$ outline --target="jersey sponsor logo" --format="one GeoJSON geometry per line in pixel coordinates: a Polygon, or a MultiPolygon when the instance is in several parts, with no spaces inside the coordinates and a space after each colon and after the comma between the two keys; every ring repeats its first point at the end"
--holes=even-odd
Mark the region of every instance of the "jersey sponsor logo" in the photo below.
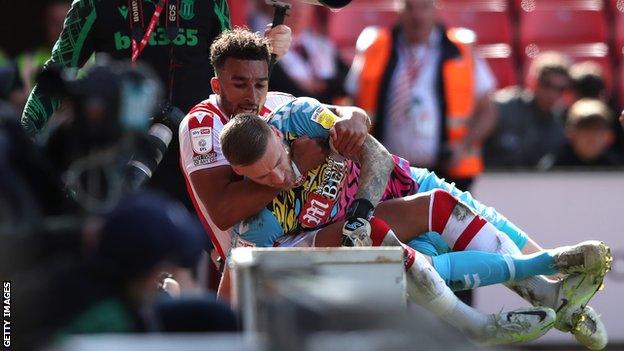
{"type": "Polygon", "coordinates": [[[274,215],[285,232],[290,232],[300,227],[307,228],[315,228],[330,221],[332,217],[343,212],[342,194],[349,194],[349,186],[346,181],[350,162],[337,160],[331,157],[319,167],[309,172],[308,177],[303,187],[280,193],[270,204],[268,208],[274,215]],[[302,205],[293,206],[294,202],[302,205]]]}
{"type": "Polygon", "coordinates": [[[256,243],[255,245],[254,243],[243,239],[239,237],[236,240],[235,248],[236,247],[256,247],[256,243]]]}
{"type": "Polygon", "coordinates": [[[217,161],[217,157],[216,152],[211,152],[207,154],[195,155],[192,157],[194,166],[198,166],[207,165],[213,163],[217,161]]]}
{"type": "Polygon", "coordinates": [[[326,162],[327,162],[327,167],[324,172],[322,176],[322,180],[321,187],[317,190],[322,196],[330,199],[334,202],[336,200],[338,193],[341,187],[341,184],[345,176],[346,164],[331,157],[329,157],[326,162]]]}
{"type": "Polygon", "coordinates": [[[212,127],[206,126],[202,126],[189,129],[190,138],[193,151],[193,164],[196,166],[207,165],[217,161],[217,153],[213,149],[213,131],[212,127]]]}
{"type": "Polygon", "coordinates": [[[304,227],[313,228],[325,223],[329,217],[332,207],[332,201],[318,194],[310,194],[300,214],[299,219],[301,223],[304,227]]]}
{"type": "Polygon", "coordinates": [[[133,15],[133,19],[132,19],[135,23],[139,22],[139,16],[138,1],[133,1],[132,4],[133,15]]]}
{"type": "MultiPolygon", "coordinates": [[[[151,34],[148,44],[150,46],[166,46],[172,43],[177,46],[185,46],[192,47],[196,46],[199,42],[197,29],[183,28],[178,28],[178,33],[173,40],[170,39],[164,27],[157,27],[151,34]]],[[[131,44],[131,40],[129,36],[120,32],[114,33],[115,50],[124,50],[130,48],[131,44]]]]}
{"type": "Polygon", "coordinates": [[[197,127],[189,130],[193,151],[197,154],[206,154],[212,151],[213,149],[212,139],[213,135],[213,131],[211,127],[197,127]]]}
{"type": "Polygon", "coordinates": [[[332,128],[336,122],[337,116],[333,114],[333,113],[323,106],[320,106],[312,113],[311,120],[323,126],[323,128],[328,129],[332,128]]]}
{"type": "Polygon", "coordinates": [[[182,0],[181,5],[180,13],[180,17],[186,20],[190,20],[195,17],[194,8],[194,4],[195,0],[182,0]]]}
{"type": "Polygon", "coordinates": [[[169,15],[169,21],[171,22],[175,22],[177,19],[177,10],[176,5],[172,4],[170,4],[168,13],[169,15]]]}
{"type": "Polygon", "coordinates": [[[328,157],[324,166],[322,166],[319,176],[319,182],[316,187],[307,197],[306,204],[303,208],[300,214],[300,221],[304,227],[316,227],[327,222],[331,214],[334,203],[338,200],[339,194],[342,188],[345,177],[347,167],[346,162],[337,160],[332,157],[328,157]]]}

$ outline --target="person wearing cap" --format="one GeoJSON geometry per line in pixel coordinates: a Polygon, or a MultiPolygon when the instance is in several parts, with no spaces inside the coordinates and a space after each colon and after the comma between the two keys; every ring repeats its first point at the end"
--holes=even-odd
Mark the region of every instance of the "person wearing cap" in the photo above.
{"type": "Polygon", "coordinates": [[[613,116],[608,106],[599,100],[586,98],[580,100],[573,104],[569,110],[565,130],[567,140],[559,152],[548,154],[540,162],[540,168],[549,169],[556,167],[611,167],[624,165],[621,157],[609,149],[615,136],[611,126],[613,122],[613,116]]]}
{"type": "Polygon", "coordinates": [[[198,220],[190,215],[181,205],[160,194],[147,192],[130,196],[122,200],[113,211],[104,217],[101,226],[95,232],[97,240],[95,247],[88,253],[83,267],[78,268],[78,273],[63,283],[69,291],[80,292],[73,298],[62,298],[70,304],[66,308],[75,312],[72,318],[66,318],[67,323],[59,322],[63,326],[58,335],[102,333],[109,332],[135,332],[153,330],[152,322],[145,312],[159,295],[159,282],[162,272],[183,268],[194,267],[208,242],[198,220]]]}

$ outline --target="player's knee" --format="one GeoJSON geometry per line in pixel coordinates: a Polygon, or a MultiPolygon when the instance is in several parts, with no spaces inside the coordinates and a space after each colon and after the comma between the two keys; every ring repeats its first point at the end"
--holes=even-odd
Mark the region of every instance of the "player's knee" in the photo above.
{"type": "Polygon", "coordinates": [[[442,189],[433,189],[429,194],[429,198],[431,207],[435,208],[446,209],[451,209],[457,205],[458,199],[454,197],[451,193],[446,190],[442,189]]]}
{"type": "Polygon", "coordinates": [[[431,198],[435,199],[439,199],[440,201],[457,202],[456,198],[449,192],[447,190],[443,189],[434,189],[429,192],[431,198]]]}
{"type": "Polygon", "coordinates": [[[442,189],[436,189],[430,192],[430,209],[429,207],[430,230],[434,231],[441,234],[446,226],[446,223],[451,214],[459,202],[454,196],[447,191],[442,189]]]}

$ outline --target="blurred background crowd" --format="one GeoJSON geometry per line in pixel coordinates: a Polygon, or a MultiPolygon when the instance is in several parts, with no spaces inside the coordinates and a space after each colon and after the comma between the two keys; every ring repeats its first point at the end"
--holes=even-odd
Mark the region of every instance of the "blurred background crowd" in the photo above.
{"type": "MultiPolygon", "coordinates": [[[[487,65],[477,79],[494,104],[497,116],[495,124],[483,138],[483,153],[486,171],[504,168],[549,169],[560,167],[592,167],[611,168],[621,166],[624,149],[622,130],[617,121],[624,99],[624,33],[624,2],[615,0],[559,1],[517,0],[439,0],[433,17],[447,28],[462,27],[474,30],[474,51],[487,65]],[[579,99],[584,101],[571,108],[579,99]],[[584,112],[577,114],[582,105],[584,112]]],[[[275,89],[319,98],[325,102],[345,103],[345,97],[357,102],[357,93],[351,88],[345,72],[353,63],[357,64],[356,45],[366,45],[366,36],[359,36],[367,26],[391,27],[401,23],[401,16],[398,12],[399,1],[354,1],[349,7],[336,13],[320,8],[300,6],[307,16],[290,16],[295,38],[293,49],[280,63],[271,83],[275,89]]],[[[270,8],[261,1],[247,1],[246,24],[259,31],[270,16],[270,8]]],[[[392,150],[420,166],[433,166],[408,155],[409,151],[399,152],[392,150]]],[[[419,27],[426,19],[419,14],[409,18],[411,27],[419,27]]],[[[400,132],[396,128],[388,131],[395,135],[400,132]]]]}
{"type": "MultiPolygon", "coordinates": [[[[441,0],[436,3],[435,20],[447,28],[460,27],[471,29],[477,37],[465,39],[474,42],[474,52],[483,62],[477,82],[495,105],[497,119],[481,136],[486,169],[512,168],[549,169],[560,167],[616,167],[622,164],[624,140],[617,118],[624,102],[624,3],[619,0],[548,1],[526,0],[441,0]],[[580,99],[588,99],[576,109],[570,109],[580,99]]],[[[359,36],[368,25],[390,28],[400,23],[399,1],[389,0],[372,1],[356,0],[346,8],[334,13],[326,8],[295,3],[285,23],[292,28],[294,41],[290,51],[277,65],[271,77],[270,90],[289,92],[296,96],[311,96],[327,103],[345,104],[358,101],[358,92],[353,89],[353,79],[348,80],[349,69],[357,58],[356,41],[365,46],[365,36],[359,36]]],[[[19,117],[38,73],[60,33],[70,2],[38,0],[39,6],[13,4],[17,14],[4,23],[6,33],[19,27],[19,35],[5,36],[0,45],[0,70],[3,106],[19,117]],[[30,21],[28,27],[18,24],[30,21]]],[[[231,1],[230,10],[233,25],[247,26],[256,31],[263,31],[272,18],[272,7],[263,0],[231,1]]],[[[404,155],[417,165],[434,166],[426,157],[419,158],[392,144],[390,150],[404,155]]],[[[415,17],[410,19],[415,27],[424,19],[415,17]]]]}

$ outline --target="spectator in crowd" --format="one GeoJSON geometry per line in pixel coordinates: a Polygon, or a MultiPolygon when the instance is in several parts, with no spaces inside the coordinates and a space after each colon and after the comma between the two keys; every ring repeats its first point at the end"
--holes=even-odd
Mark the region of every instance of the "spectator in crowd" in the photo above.
{"type": "Polygon", "coordinates": [[[354,96],[356,104],[371,113],[374,120],[374,134],[392,153],[405,158],[414,166],[428,168],[450,181],[455,182],[459,189],[467,190],[475,177],[483,171],[480,144],[488,136],[495,124],[497,117],[489,96],[497,83],[486,63],[474,54],[473,45],[475,37],[473,32],[455,28],[445,28],[437,22],[435,0],[402,0],[398,24],[391,30],[376,28],[366,28],[357,41],[361,43],[347,78],[346,89],[354,96]]]}
{"type": "Polygon", "coordinates": [[[0,51],[0,116],[11,116],[14,118],[19,118],[19,112],[23,106],[23,98],[24,84],[20,77],[17,66],[14,61],[2,57],[2,53],[0,51]]]}
{"type": "MultiPolygon", "coordinates": [[[[45,8],[43,12],[43,23],[41,36],[45,38],[45,42],[34,50],[23,53],[18,56],[16,60],[23,80],[25,85],[27,95],[30,91],[35,81],[36,76],[39,72],[45,63],[50,58],[53,47],[63,28],[64,19],[69,10],[71,1],[67,0],[52,0],[45,8]]],[[[23,102],[25,103],[26,95],[23,102]]]]}
{"type": "MultiPolygon", "coordinates": [[[[61,285],[69,290],[66,296],[67,302],[61,306],[65,311],[58,319],[62,335],[118,332],[156,331],[158,327],[153,322],[154,316],[147,312],[156,301],[160,317],[171,321],[170,329],[184,329],[175,320],[175,314],[163,310],[161,306],[174,306],[175,302],[159,301],[164,297],[159,287],[163,271],[171,271],[180,267],[189,268],[196,264],[208,240],[198,220],[180,205],[161,195],[153,193],[143,193],[130,196],[120,202],[112,212],[104,217],[102,225],[94,230],[96,245],[89,251],[84,267],[77,267],[74,274],[63,280],[61,285]]],[[[182,306],[202,306],[209,317],[218,320],[222,315],[233,316],[232,310],[227,311],[219,305],[215,310],[220,315],[210,314],[205,300],[190,299],[196,303],[184,302],[182,306]]],[[[224,318],[229,329],[234,317],[224,318]]],[[[184,325],[191,328],[193,323],[187,321],[184,325]]],[[[180,311],[178,319],[185,314],[180,311]]],[[[213,321],[213,326],[219,325],[213,321]]]]}
{"type": "MultiPolygon", "coordinates": [[[[584,98],[590,98],[599,99],[610,107],[612,112],[617,106],[610,100],[610,95],[607,89],[603,72],[601,68],[597,63],[590,61],[576,63],[571,66],[570,73],[575,101],[584,98]]],[[[611,149],[615,153],[620,155],[620,157],[624,157],[624,132],[615,118],[611,118],[612,122],[611,128],[614,132],[615,136],[611,149]]]]}
{"type": "Polygon", "coordinates": [[[535,58],[529,69],[527,80],[528,88],[510,87],[496,93],[494,99],[500,117],[494,132],[484,146],[484,156],[487,167],[535,167],[543,156],[552,152],[556,152],[563,144],[565,140],[564,131],[564,93],[570,86],[569,71],[569,60],[564,55],[553,52],[545,52],[535,58]]]}
{"type": "MultiPolygon", "coordinates": [[[[227,0],[194,1],[182,1],[177,9],[171,11],[172,2],[168,2],[167,9],[162,11],[163,1],[142,0],[137,2],[137,9],[129,8],[126,2],[75,0],[66,16],[64,27],[45,66],[57,64],[67,67],[82,67],[94,52],[103,52],[118,60],[129,59],[142,61],[152,66],[166,89],[165,99],[185,113],[198,102],[210,95],[210,80],[212,73],[208,55],[210,45],[217,35],[231,27],[227,0]]],[[[54,97],[49,87],[35,85],[26,104],[22,117],[22,124],[32,137],[40,132],[52,114],[60,106],[60,101],[54,97]]],[[[185,183],[179,171],[178,144],[175,137],[153,178],[152,185],[168,193],[192,208],[186,193],[185,183]]],[[[285,26],[279,26],[267,33],[272,43],[272,49],[279,58],[286,52],[290,43],[290,29],[285,26]]]]}
{"type": "Polygon", "coordinates": [[[264,0],[254,0],[248,1],[247,12],[247,22],[249,25],[249,27],[252,31],[261,33],[265,31],[267,27],[272,21],[274,13],[274,7],[269,4],[264,0]]]}
{"type": "MultiPolygon", "coordinates": [[[[373,134],[392,153],[408,160],[413,166],[431,169],[466,192],[476,177],[482,172],[481,144],[490,133],[496,122],[496,112],[489,97],[497,83],[486,63],[473,53],[474,33],[464,29],[446,28],[437,22],[435,0],[402,0],[398,23],[393,29],[367,28],[361,34],[358,42],[363,44],[358,49],[346,81],[346,90],[354,97],[356,104],[369,112],[374,120],[373,134]]],[[[464,301],[471,304],[471,291],[459,294],[464,301]]]]}
{"type": "Polygon", "coordinates": [[[31,232],[19,236],[3,233],[0,240],[8,246],[0,245],[3,260],[0,271],[20,282],[14,286],[15,294],[21,296],[14,304],[16,322],[12,328],[19,337],[14,340],[15,349],[35,350],[48,343],[62,341],[67,335],[115,332],[119,333],[151,331],[237,330],[234,314],[230,309],[215,300],[214,294],[192,292],[197,298],[186,299],[183,290],[180,304],[186,309],[173,314],[163,309],[163,305],[174,307],[175,302],[160,289],[163,271],[170,272],[195,266],[208,241],[199,220],[178,203],[165,196],[150,191],[125,197],[106,215],[84,221],[82,216],[50,217],[56,221],[44,232],[31,232]],[[192,305],[206,312],[213,306],[212,312],[197,321],[197,325],[191,322],[197,315],[189,310],[192,305]]]}
{"type": "Polygon", "coordinates": [[[574,96],[574,101],[584,98],[589,98],[598,99],[608,104],[609,98],[603,72],[599,64],[592,61],[584,61],[573,64],[570,68],[571,89],[574,96]]]}
{"type": "Polygon", "coordinates": [[[559,152],[546,155],[540,162],[540,168],[545,169],[556,167],[609,167],[622,165],[622,160],[619,156],[609,149],[614,139],[614,134],[611,128],[613,121],[613,115],[608,106],[599,100],[586,98],[575,102],[569,110],[566,125],[566,135],[567,141],[559,152]]]}
{"type": "Polygon", "coordinates": [[[343,87],[348,68],[342,60],[336,47],[329,37],[328,32],[328,22],[330,14],[330,10],[324,7],[294,3],[292,13],[286,20],[293,30],[294,38],[292,47],[276,65],[273,69],[269,85],[270,90],[289,93],[295,96],[303,96],[312,97],[324,103],[330,104],[335,103],[337,99],[346,95],[343,87]]]}

